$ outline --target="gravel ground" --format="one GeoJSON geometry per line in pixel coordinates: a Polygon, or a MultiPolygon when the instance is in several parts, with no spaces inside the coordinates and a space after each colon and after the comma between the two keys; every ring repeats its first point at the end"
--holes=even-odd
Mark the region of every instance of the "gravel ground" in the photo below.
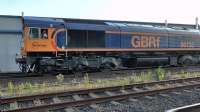
{"type": "MultiPolygon", "coordinates": [[[[95,111],[97,112],[164,112],[167,110],[178,107],[182,106],[189,105],[200,102],[200,89],[193,89],[189,91],[191,92],[185,91],[169,92],[146,97],[138,98],[133,101],[126,100],[114,102],[109,102],[98,104],[99,107],[100,108],[95,111]]],[[[94,109],[87,107],[86,108],[82,107],[80,112],[94,112],[94,109]],[[83,110],[85,111],[82,111],[83,110]]]]}

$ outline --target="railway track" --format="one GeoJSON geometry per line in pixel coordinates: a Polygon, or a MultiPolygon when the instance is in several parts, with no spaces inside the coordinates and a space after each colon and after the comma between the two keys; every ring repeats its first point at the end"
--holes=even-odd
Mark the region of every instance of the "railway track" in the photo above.
{"type": "MultiPolygon", "coordinates": [[[[43,73],[45,74],[39,73],[30,73],[14,72],[7,72],[1,73],[0,71],[0,78],[16,78],[31,77],[37,77],[44,76],[55,75],[59,73],[50,74],[52,73],[43,73]]],[[[176,71],[187,70],[189,72],[200,72],[199,67],[200,69],[200,66],[188,66],[184,67],[178,66],[180,67],[167,66],[161,67],[164,68],[162,69],[176,71]]],[[[136,68],[125,68],[121,69],[111,70],[108,72],[114,72],[112,73],[116,72],[127,71],[134,70],[136,72],[146,71],[150,70],[154,70],[158,68],[159,67],[140,67],[136,68]]],[[[76,75],[76,73],[73,74],[71,73],[70,73],[65,76],[72,77],[76,75]]],[[[90,74],[90,72],[93,73],[99,73],[96,71],[89,71],[90,74]]],[[[83,72],[78,72],[78,74],[81,73],[88,73],[85,71],[83,72]]],[[[106,72],[108,71],[102,71],[102,73],[106,72]]],[[[64,74],[66,74],[65,72],[64,74]]]]}
{"type": "Polygon", "coordinates": [[[112,87],[101,88],[84,90],[74,91],[60,92],[47,94],[43,94],[30,96],[15,97],[9,98],[1,98],[1,111],[4,112],[32,112],[30,111],[44,112],[59,109],[63,109],[67,112],[71,112],[75,111],[74,108],[88,105],[92,108],[98,109],[98,104],[100,103],[107,102],[111,102],[118,103],[116,102],[122,100],[126,99],[131,101],[135,99],[135,98],[142,97],[150,95],[172,91],[181,90],[185,90],[193,88],[200,87],[200,76],[195,78],[180,79],[155,82],[145,83],[129,85],[112,87]]]}
{"type": "Polygon", "coordinates": [[[42,76],[42,74],[33,73],[29,73],[15,72],[3,72],[5,73],[0,73],[0,78],[16,78],[29,77],[42,76]]]}

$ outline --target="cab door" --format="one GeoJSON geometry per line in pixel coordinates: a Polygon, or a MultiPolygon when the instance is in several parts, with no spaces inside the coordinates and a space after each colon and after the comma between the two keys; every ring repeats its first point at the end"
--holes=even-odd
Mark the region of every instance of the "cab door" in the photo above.
{"type": "Polygon", "coordinates": [[[68,38],[67,34],[67,30],[61,29],[63,30],[58,30],[58,32],[56,34],[56,38],[55,39],[57,48],[62,49],[66,49],[68,45],[67,46],[68,41],[67,43],[67,36],[68,38]]]}

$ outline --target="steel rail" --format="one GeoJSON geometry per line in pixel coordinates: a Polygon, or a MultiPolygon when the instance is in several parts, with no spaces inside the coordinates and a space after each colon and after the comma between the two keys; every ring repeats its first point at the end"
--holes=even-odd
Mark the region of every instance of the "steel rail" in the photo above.
{"type": "Polygon", "coordinates": [[[200,103],[196,103],[198,104],[194,104],[180,107],[168,110],[165,112],[200,112],[200,103]]]}

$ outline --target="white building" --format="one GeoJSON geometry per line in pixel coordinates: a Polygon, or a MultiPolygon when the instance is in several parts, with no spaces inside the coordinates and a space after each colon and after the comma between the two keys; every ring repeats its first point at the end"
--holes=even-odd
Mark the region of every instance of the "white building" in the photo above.
{"type": "Polygon", "coordinates": [[[20,50],[22,43],[22,18],[19,16],[10,16],[0,15],[0,72],[8,72],[17,71],[19,70],[18,66],[15,61],[16,54],[20,54],[20,50]]]}

